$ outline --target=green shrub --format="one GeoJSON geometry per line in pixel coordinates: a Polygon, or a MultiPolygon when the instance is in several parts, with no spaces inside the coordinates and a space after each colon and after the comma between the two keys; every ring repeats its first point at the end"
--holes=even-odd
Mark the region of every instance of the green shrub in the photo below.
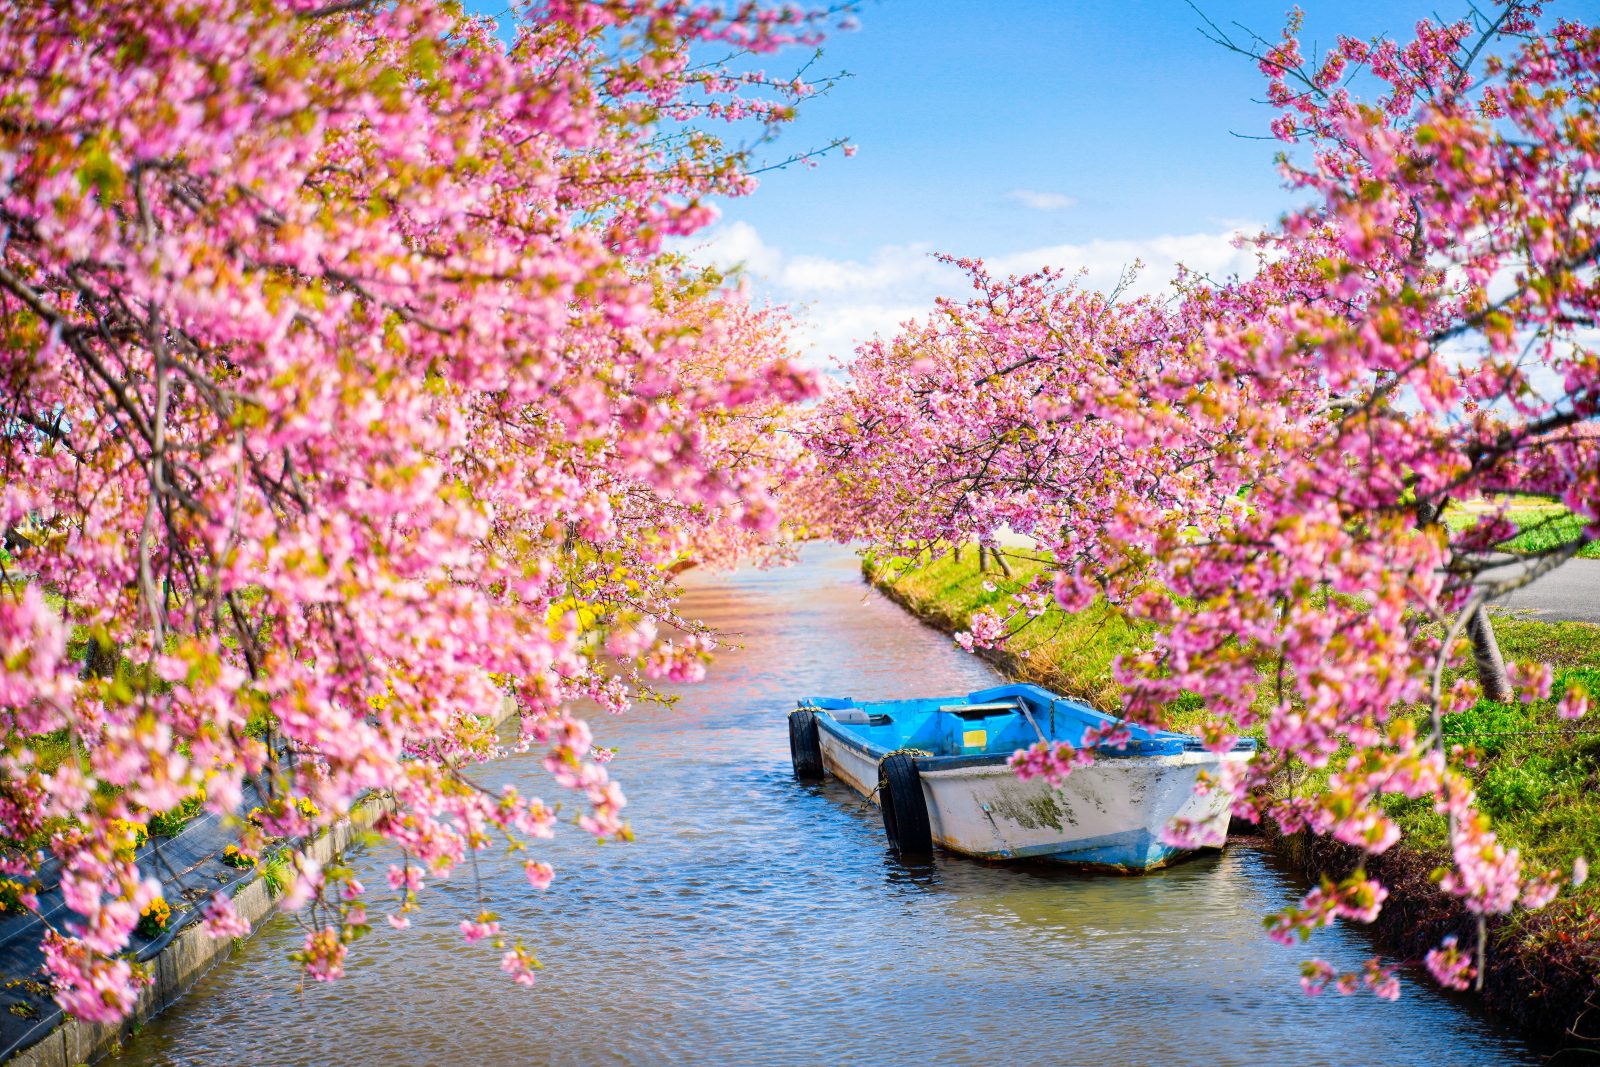
{"type": "Polygon", "coordinates": [[[176,807],[166,812],[152,815],[147,824],[149,833],[154,836],[174,836],[199,812],[205,798],[198,793],[186,799],[176,807]]]}

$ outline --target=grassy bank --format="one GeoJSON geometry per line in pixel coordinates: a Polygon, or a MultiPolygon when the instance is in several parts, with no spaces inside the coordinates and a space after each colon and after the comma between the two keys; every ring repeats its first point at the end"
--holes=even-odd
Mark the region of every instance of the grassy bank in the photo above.
{"type": "MultiPolygon", "coordinates": [[[[1485,701],[1447,720],[1447,738],[1477,755],[1473,773],[1481,804],[1507,845],[1518,848],[1532,869],[1567,866],[1574,855],[1600,856],[1600,720],[1600,711],[1577,723],[1561,720],[1552,701],[1507,705],[1485,701]]],[[[1600,1003],[1600,883],[1596,880],[1538,913],[1521,913],[1493,924],[1483,1000],[1490,1007],[1541,1038],[1562,1040],[1582,1015],[1600,1003]]],[[[1150,633],[1096,604],[1071,615],[1054,606],[1016,632],[1005,649],[983,653],[1013,678],[1035,682],[1109,711],[1120,707],[1120,692],[1110,673],[1116,656],[1147,643],[1150,633]]],[[[1389,886],[1392,895],[1373,931],[1400,958],[1415,960],[1451,932],[1470,943],[1475,926],[1452,899],[1435,888],[1435,872],[1446,857],[1446,824],[1427,802],[1392,798],[1389,809],[1405,833],[1401,844],[1366,865],[1389,886]]],[[[970,547],[938,558],[870,557],[863,564],[867,577],[915,615],[946,633],[966,629],[971,615],[987,606],[1008,615],[1018,589],[1048,564],[1007,555],[1011,577],[993,568],[980,573],[976,551],[970,547]]],[[[1600,627],[1579,623],[1545,623],[1499,614],[1494,622],[1506,659],[1550,663],[1557,679],[1556,693],[1575,680],[1600,697],[1600,627]]],[[[1330,841],[1271,837],[1274,849],[1312,875],[1344,876],[1362,860],[1358,852],[1330,841]]],[[[1198,701],[1175,710],[1174,728],[1191,727],[1206,715],[1198,701]]],[[[1600,1050],[1600,1039],[1583,1044],[1600,1050]]]]}
{"type": "MultiPolygon", "coordinates": [[[[1463,502],[1452,505],[1444,520],[1453,531],[1460,531],[1473,527],[1488,513],[1497,511],[1502,505],[1509,504],[1505,517],[1516,527],[1516,534],[1498,546],[1508,552],[1539,552],[1578,540],[1582,535],[1585,523],[1560,503],[1540,498],[1514,496],[1463,502]]],[[[1578,558],[1600,559],[1600,541],[1585,544],[1577,553],[1578,558]]]]}

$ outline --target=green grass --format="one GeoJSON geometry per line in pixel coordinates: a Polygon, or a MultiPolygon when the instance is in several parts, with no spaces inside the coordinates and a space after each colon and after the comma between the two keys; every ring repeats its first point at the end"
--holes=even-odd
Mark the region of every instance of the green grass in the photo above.
{"type": "MultiPolygon", "coordinates": [[[[1494,624],[1506,660],[1545,662],[1554,668],[1553,699],[1524,703],[1502,704],[1481,700],[1469,710],[1444,718],[1444,734],[1447,744],[1459,745],[1477,761],[1473,774],[1481,810],[1488,814],[1505,844],[1519,849],[1532,870],[1565,867],[1575,855],[1596,856],[1600,851],[1600,627],[1579,623],[1547,623],[1499,615],[1494,624]],[[1580,721],[1563,720],[1556,712],[1557,699],[1573,684],[1591,693],[1591,713],[1580,721]]],[[[1443,849],[1447,844],[1444,819],[1429,810],[1410,810],[1401,805],[1392,808],[1415,847],[1443,849]]]]}
{"type": "MultiPolygon", "coordinates": [[[[1482,805],[1506,845],[1520,849],[1532,868],[1565,867],[1574,855],[1600,856],[1600,627],[1576,622],[1548,623],[1499,614],[1493,623],[1506,660],[1549,663],[1556,674],[1556,697],[1571,683],[1581,683],[1591,692],[1594,709],[1583,721],[1567,722],[1555,713],[1556,700],[1506,705],[1482,701],[1464,713],[1446,717],[1446,741],[1471,750],[1479,764],[1472,772],[1482,805]]],[[[1110,673],[1116,656],[1148,644],[1150,629],[1129,625],[1098,602],[1084,612],[1072,616],[1053,605],[1007,643],[1017,656],[1004,664],[1014,675],[1072,695],[1106,711],[1120,708],[1120,692],[1110,673]]],[[[870,556],[864,565],[869,577],[897,575],[893,588],[923,615],[950,630],[965,629],[971,614],[987,606],[1008,615],[1015,591],[1050,563],[1010,557],[1014,577],[978,572],[976,552],[968,546],[958,560],[948,552],[938,558],[870,556]]],[[[1429,854],[1447,846],[1445,819],[1433,810],[1431,800],[1386,796],[1385,809],[1399,822],[1409,846],[1429,854]]],[[[1168,708],[1171,727],[1192,730],[1208,717],[1202,701],[1193,696],[1168,708]]],[[[1586,903],[1600,903],[1600,891],[1592,883],[1581,896],[1586,903]]],[[[1328,773],[1304,773],[1299,788],[1313,786],[1328,773]]],[[[1460,676],[1460,670],[1446,676],[1447,686],[1460,676]]]]}
{"type": "Polygon", "coordinates": [[[153,836],[174,836],[193,818],[199,813],[204,802],[203,796],[196,794],[187,798],[174,808],[151,816],[147,824],[148,832],[153,836]]]}
{"type": "MultiPolygon", "coordinates": [[[[169,684],[153,676],[146,667],[119,655],[114,677],[103,680],[112,699],[128,703],[146,689],[159,692],[169,689],[169,684]]],[[[68,731],[64,729],[49,733],[7,739],[8,747],[25,746],[33,752],[36,764],[42,772],[52,772],[72,757],[73,745],[68,731]]],[[[168,811],[150,814],[147,831],[156,836],[173,836],[201,811],[205,798],[195,794],[168,811]]],[[[46,846],[51,834],[72,824],[70,820],[52,819],[42,828],[22,839],[0,838],[0,845],[29,851],[46,846]]],[[[276,722],[275,717],[263,705],[250,709],[245,727],[247,735],[265,739],[276,722]]],[[[88,630],[76,625],[68,640],[68,656],[76,660],[83,660],[89,637],[88,630]]],[[[96,788],[99,795],[106,796],[121,793],[121,788],[100,783],[96,788]]],[[[86,750],[80,744],[79,757],[85,771],[89,770],[86,750]]],[[[178,750],[188,756],[188,745],[180,741],[178,750]]]]}
{"type": "MultiPolygon", "coordinates": [[[[1111,710],[1121,706],[1120,688],[1111,678],[1111,665],[1117,657],[1147,640],[1150,630],[1133,627],[1109,610],[1102,599],[1075,616],[1054,608],[1023,626],[1006,645],[1016,656],[1016,673],[1030,680],[1049,684],[1100,709],[1111,710]]],[[[867,560],[868,569],[901,574],[894,585],[901,595],[951,629],[965,629],[971,615],[988,606],[1008,614],[1016,591],[1048,567],[1047,563],[1007,554],[1014,575],[1009,579],[993,568],[987,573],[979,573],[976,550],[968,546],[957,559],[951,552],[917,567],[910,557],[878,557],[867,560]]]]}
{"type": "MultiPolygon", "coordinates": [[[[1533,553],[1555,548],[1579,539],[1582,535],[1585,525],[1579,517],[1570,513],[1519,517],[1514,512],[1512,518],[1519,530],[1517,536],[1504,543],[1504,547],[1513,552],[1533,553]]],[[[1592,542],[1579,549],[1577,558],[1600,559],[1600,542],[1592,542]]]]}
{"type": "Polygon", "coordinates": [[[293,878],[293,872],[288,851],[281,851],[264,860],[259,866],[260,877],[274,896],[281,896],[286,890],[293,878]]]}
{"type": "MultiPolygon", "coordinates": [[[[1509,504],[1506,516],[1517,528],[1518,534],[1497,546],[1504,550],[1519,553],[1541,552],[1581,539],[1585,525],[1582,520],[1559,503],[1532,497],[1513,497],[1471,502],[1453,507],[1446,515],[1446,523],[1451,530],[1460,531],[1470,528],[1482,519],[1484,515],[1509,504]]],[[[1577,554],[1577,558],[1600,559],[1600,542],[1593,542],[1582,547],[1577,554]]]]}
{"type": "MultiPolygon", "coordinates": [[[[1103,598],[1097,598],[1088,609],[1075,614],[1063,611],[1052,602],[1043,615],[1025,622],[1014,621],[1005,647],[1004,666],[1012,675],[1071,696],[1104,711],[1119,712],[1123,705],[1122,690],[1112,677],[1112,667],[1119,656],[1150,646],[1152,626],[1130,622],[1109,608],[1103,598]]],[[[966,630],[971,614],[991,606],[1003,616],[1011,614],[1016,592],[1054,564],[1022,554],[1005,554],[1013,575],[1007,577],[991,563],[987,572],[979,572],[975,548],[967,546],[958,557],[948,552],[936,557],[868,557],[864,565],[868,574],[898,575],[893,587],[922,613],[949,630],[966,630]]],[[[1212,718],[1197,694],[1186,694],[1166,708],[1167,724],[1178,730],[1197,729],[1212,718]]],[[[1246,733],[1259,736],[1260,728],[1246,733]]]]}

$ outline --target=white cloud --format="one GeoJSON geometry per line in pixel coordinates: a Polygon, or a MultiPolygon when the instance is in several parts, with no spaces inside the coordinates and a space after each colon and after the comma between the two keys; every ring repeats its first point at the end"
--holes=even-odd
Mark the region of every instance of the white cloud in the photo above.
{"type": "Polygon", "coordinates": [[[876,334],[892,336],[903,321],[928,312],[935,296],[962,292],[965,286],[961,272],[933,258],[931,245],[883,245],[865,260],[808,255],[786,256],[763,240],[753,226],[741,221],[713,227],[698,243],[682,249],[692,260],[726,269],[742,265],[750,275],[756,294],[790,306],[797,319],[797,339],[810,366],[829,367],[832,357],[849,359],[858,344],[876,334]]]}
{"type": "MultiPolygon", "coordinates": [[[[934,258],[928,245],[882,245],[866,260],[809,255],[790,256],[766,242],[749,223],[734,222],[713,227],[699,244],[684,250],[694,260],[727,268],[742,264],[750,274],[756,294],[791,307],[796,313],[798,340],[811,366],[828,367],[831,356],[847,360],[859,344],[875,335],[893,336],[904,321],[926,315],[939,295],[965,299],[970,287],[961,271],[934,258]]],[[[1238,235],[1255,232],[1255,227],[1241,225],[1210,232],[1160,236],[1145,240],[1097,240],[1081,244],[1054,245],[991,257],[985,263],[992,274],[1027,273],[1047,266],[1083,275],[1081,285],[1102,290],[1114,286],[1124,269],[1140,261],[1144,265],[1130,292],[1154,295],[1165,294],[1178,262],[1216,279],[1253,271],[1254,252],[1233,246],[1238,235]]]]}
{"type": "Polygon", "coordinates": [[[807,295],[818,294],[898,291],[943,280],[950,275],[950,268],[934,260],[932,245],[883,246],[866,263],[815,256],[796,256],[786,264],[779,277],[781,284],[791,291],[807,295]]]}
{"type": "Polygon", "coordinates": [[[1142,263],[1130,292],[1136,295],[1158,295],[1166,292],[1179,264],[1219,281],[1233,274],[1248,276],[1255,268],[1255,250],[1234,246],[1239,237],[1254,233],[1259,228],[1245,226],[1222,231],[1160,236],[1144,240],[1096,240],[1082,244],[1061,244],[995,257],[987,262],[995,274],[1025,273],[1049,266],[1073,274],[1083,271],[1083,286],[1105,291],[1116,285],[1124,270],[1142,263]]]}
{"type": "Polygon", "coordinates": [[[896,302],[890,299],[868,299],[848,304],[814,304],[797,310],[796,317],[802,341],[809,346],[809,362],[811,366],[832,367],[831,357],[849,361],[858,346],[875,336],[889,337],[899,332],[900,324],[928,313],[932,304],[931,296],[926,302],[896,302]]]}
{"type": "Polygon", "coordinates": [[[1016,201],[1031,209],[1039,211],[1050,211],[1063,210],[1074,206],[1077,202],[1074,198],[1062,193],[1024,189],[1017,189],[1006,194],[1008,198],[1016,201]]]}
{"type": "Polygon", "coordinates": [[[696,262],[725,269],[740,267],[757,276],[767,276],[777,267],[781,259],[779,253],[764,242],[754,227],[741,220],[712,228],[698,241],[684,243],[679,249],[696,262]]]}

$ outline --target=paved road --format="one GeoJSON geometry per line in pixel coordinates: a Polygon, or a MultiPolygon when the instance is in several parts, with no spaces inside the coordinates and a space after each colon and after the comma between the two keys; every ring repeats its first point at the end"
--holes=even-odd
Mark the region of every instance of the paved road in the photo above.
{"type": "Polygon", "coordinates": [[[1531,583],[1496,601],[1495,605],[1510,610],[1530,612],[1529,617],[1543,621],[1571,620],[1600,624],[1600,560],[1574,559],[1531,583]]]}
{"type": "MultiPolygon", "coordinates": [[[[1507,610],[1529,612],[1528,617],[1543,621],[1578,621],[1600,624],[1600,560],[1574,559],[1524,587],[1494,601],[1495,606],[1507,610]]],[[[1004,545],[1019,547],[1032,547],[1032,538],[1002,530],[998,540],[1004,545]]],[[[1490,577],[1498,579],[1512,575],[1515,570],[1495,571],[1490,577]]],[[[1502,557],[1509,563],[1517,557],[1509,556],[1502,557]]]]}

